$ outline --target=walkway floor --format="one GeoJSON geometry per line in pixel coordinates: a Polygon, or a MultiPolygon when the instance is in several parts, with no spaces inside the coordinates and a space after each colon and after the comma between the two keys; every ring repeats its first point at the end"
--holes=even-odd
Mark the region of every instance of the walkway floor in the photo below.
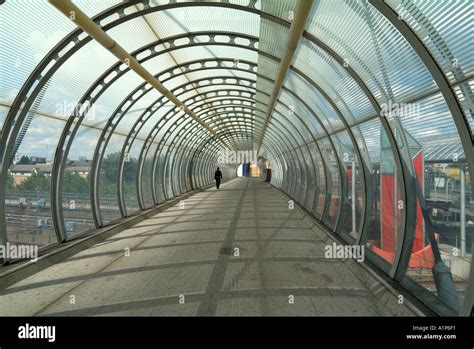
{"type": "Polygon", "coordinates": [[[322,241],[303,219],[304,213],[298,209],[288,210],[288,199],[275,188],[257,179],[237,179],[223,184],[219,191],[213,188],[186,199],[184,208],[174,206],[98,244],[0,291],[0,315],[177,315],[376,315],[389,315],[388,311],[344,261],[324,259],[324,247],[328,242],[322,241]]]}

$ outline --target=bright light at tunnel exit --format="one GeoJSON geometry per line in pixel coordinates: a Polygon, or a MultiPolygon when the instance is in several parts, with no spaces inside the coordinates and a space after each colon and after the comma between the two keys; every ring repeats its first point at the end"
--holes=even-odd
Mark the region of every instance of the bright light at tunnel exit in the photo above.
{"type": "Polygon", "coordinates": [[[237,170],[237,177],[242,177],[243,175],[243,164],[240,164],[237,170]]]}

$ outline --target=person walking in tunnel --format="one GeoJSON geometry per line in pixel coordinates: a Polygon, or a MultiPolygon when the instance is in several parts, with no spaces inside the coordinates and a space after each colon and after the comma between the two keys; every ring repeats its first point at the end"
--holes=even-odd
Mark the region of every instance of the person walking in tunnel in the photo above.
{"type": "Polygon", "coordinates": [[[216,188],[219,189],[222,177],[222,174],[219,168],[219,166],[215,172],[215,178],[216,184],[216,188]]]}

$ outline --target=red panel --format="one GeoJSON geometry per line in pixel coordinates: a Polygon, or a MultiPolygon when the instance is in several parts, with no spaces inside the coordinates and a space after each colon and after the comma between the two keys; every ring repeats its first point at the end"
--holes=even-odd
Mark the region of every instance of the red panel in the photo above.
{"type": "MultiPolygon", "coordinates": [[[[423,219],[421,207],[419,200],[417,200],[417,222],[415,234],[415,239],[413,243],[413,247],[412,252],[415,253],[423,249],[424,245],[423,232],[423,219]]],[[[413,159],[413,163],[416,174],[421,188],[423,187],[423,156],[421,152],[413,159]]]]}
{"type": "Polygon", "coordinates": [[[348,166],[347,169],[347,176],[349,183],[352,179],[352,166],[348,166]]]}
{"type": "MultiPolygon", "coordinates": [[[[381,248],[379,249],[374,246],[371,247],[375,252],[383,257],[390,263],[393,258],[396,246],[396,238],[395,233],[398,222],[395,221],[395,209],[398,210],[398,216],[401,217],[401,212],[395,206],[396,204],[394,195],[395,191],[395,177],[391,174],[382,174],[381,177],[381,242],[381,248]]],[[[415,236],[410,263],[410,268],[424,268],[432,266],[433,260],[431,246],[425,247],[424,240],[423,217],[420,203],[417,199],[416,215],[417,213],[415,236]]],[[[413,158],[413,164],[420,186],[422,186],[424,177],[423,168],[423,155],[420,153],[413,158]]]]}
{"type": "Polygon", "coordinates": [[[381,248],[386,251],[393,252],[395,251],[396,242],[395,237],[395,200],[394,196],[395,186],[395,178],[393,174],[382,174],[381,177],[381,221],[382,219],[381,228],[381,248]]]}

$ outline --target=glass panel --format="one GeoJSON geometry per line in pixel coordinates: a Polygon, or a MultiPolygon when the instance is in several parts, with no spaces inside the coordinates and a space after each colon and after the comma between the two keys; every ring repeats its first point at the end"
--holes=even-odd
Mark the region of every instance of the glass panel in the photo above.
{"type": "Polygon", "coordinates": [[[140,140],[135,140],[131,149],[129,153],[125,154],[124,161],[125,159],[123,170],[123,178],[122,182],[123,188],[123,192],[127,214],[130,215],[134,212],[138,211],[139,209],[137,194],[137,172],[140,153],[142,146],[143,148],[144,141],[140,140]]]}
{"type": "Polygon", "coordinates": [[[376,98],[380,100],[389,99],[393,101],[402,101],[410,98],[414,95],[423,93],[436,88],[430,75],[410,45],[394,27],[374,8],[366,1],[354,1],[338,3],[335,7],[333,0],[323,0],[318,2],[317,10],[313,11],[315,15],[308,20],[307,27],[309,31],[328,45],[354,69],[367,85],[376,98]]]}
{"type": "Polygon", "coordinates": [[[152,174],[153,164],[155,152],[158,146],[158,143],[152,143],[149,148],[144,161],[142,172],[141,182],[143,199],[145,207],[150,207],[154,205],[152,193],[152,183],[153,179],[152,174]]]}
{"type": "Polygon", "coordinates": [[[320,86],[330,97],[344,114],[350,114],[357,120],[365,119],[375,113],[367,97],[345,69],[344,67],[340,65],[324,51],[316,45],[303,37],[299,48],[294,59],[294,66],[302,71],[320,86]],[[311,62],[310,66],[306,62],[311,62]]]}
{"type": "Polygon", "coordinates": [[[315,174],[314,172],[315,170],[312,157],[309,151],[308,147],[304,147],[304,158],[307,169],[308,176],[307,189],[306,194],[305,192],[304,206],[307,210],[311,212],[314,202],[315,198],[316,182],[315,174]]]}
{"type": "MultiPolygon", "coordinates": [[[[107,223],[115,220],[121,218],[121,216],[118,205],[117,170],[119,166],[119,159],[125,138],[123,134],[114,133],[110,140],[103,157],[98,178],[99,183],[98,187],[99,191],[98,195],[101,214],[103,222],[107,223]]],[[[124,171],[124,177],[130,175],[128,170],[124,171]]]]}
{"type": "Polygon", "coordinates": [[[167,156],[165,157],[165,161],[163,170],[164,174],[163,176],[164,182],[163,182],[167,200],[168,199],[173,199],[174,195],[171,182],[172,178],[171,168],[171,164],[174,157],[175,152],[173,148],[169,148],[169,150],[167,156]]]}
{"type": "Polygon", "coordinates": [[[164,187],[163,174],[162,170],[164,166],[164,158],[161,154],[156,162],[155,171],[155,175],[153,179],[155,182],[156,198],[157,196],[158,203],[160,203],[166,200],[166,197],[164,191],[164,187]]]}
{"type": "MultiPolygon", "coordinates": [[[[238,27],[238,32],[245,33],[249,35],[258,36],[260,24],[260,19],[258,15],[242,11],[214,6],[193,6],[186,8],[187,7],[164,10],[146,15],[145,18],[154,32],[159,33],[161,37],[166,37],[187,32],[195,32],[207,30],[235,32],[238,27]]],[[[247,5],[249,2],[239,1],[243,5],[247,5]]]]}
{"type": "Polygon", "coordinates": [[[9,107],[18,93],[23,84],[39,62],[62,38],[75,28],[74,24],[47,2],[41,1],[31,1],[26,7],[23,1],[10,1],[2,4],[2,8],[0,12],[0,69],[2,76],[0,83],[0,104],[9,107]]]}
{"type": "Polygon", "coordinates": [[[338,218],[342,192],[341,191],[341,182],[339,172],[339,165],[336,157],[330,143],[328,138],[325,138],[318,142],[318,143],[322,153],[322,156],[325,160],[328,168],[331,188],[331,200],[329,204],[329,208],[325,223],[332,229],[334,229],[338,218]]]}
{"type": "Polygon", "coordinates": [[[313,141],[313,137],[310,131],[312,129],[307,125],[311,122],[308,121],[314,120],[312,115],[308,112],[306,108],[299,103],[298,104],[293,100],[291,100],[289,105],[283,105],[282,103],[278,103],[275,105],[274,112],[272,118],[278,119],[280,121],[286,126],[288,123],[288,130],[296,128],[297,132],[294,133],[299,145],[303,142],[307,143],[308,142],[313,141]],[[275,112],[278,111],[279,113],[275,112]]]}
{"type": "Polygon", "coordinates": [[[316,186],[317,184],[317,190],[316,201],[315,205],[314,212],[317,218],[321,219],[324,210],[326,190],[326,178],[325,174],[324,165],[321,158],[319,150],[314,142],[308,144],[312,154],[315,159],[315,161],[317,168],[317,176],[318,180],[316,186]]]}
{"type": "Polygon", "coordinates": [[[101,129],[92,125],[87,119],[79,129],[71,146],[68,156],[68,162],[64,172],[62,192],[63,190],[62,202],[64,222],[67,235],[72,235],[95,227],[92,216],[90,198],[90,173],[93,155],[96,143],[101,133],[101,129]]]}
{"type": "Polygon", "coordinates": [[[416,2],[404,0],[386,0],[387,4],[393,8],[422,40],[425,45],[452,83],[464,81],[467,76],[474,74],[474,58],[472,54],[472,46],[471,44],[474,40],[474,31],[464,30],[472,24],[472,20],[474,13],[474,4],[469,1],[425,2],[416,2]],[[465,35],[458,35],[462,32],[465,35]]]}
{"type": "Polygon", "coordinates": [[[296,0],[289,0],[287,1],[261,1],[261,10],[272,15],[289,21],[296,5],[296,0]]]}
{"type": "Polygon", "coordinates": [[[347,184],[348,198],[343,207],[345,215],[341,216],[340,231],[349,235],[356,239],[359,235],[362,221],[363,208],[365,204],[364,199],[364,185],[362,177],[361,168],[357,154],[354,150],[354,146],[347,131],[342,131],[331,137],[335,145],[338,156],[344,164],[344,168],[347,184]]]}
{"type": "Polygon", "coordinates": [[[470,80],[463,83],[461,85],[455,86],[453,88],[455,92],[463,110],[464,115],[470,126],[471,135],[474,139],[474,78],[470,79],[470,80]]]}
{"type": "Polygon", "coordinates": [[[448,304],[455,302],[462,304],[467,285],[471,263],[470,253],[474,234],[474,227],[469,223],[474,214],[470,196],[471,190],[469,182],[470,178],[464,163],[443,162],[439,161],[431,162],[420,152],[413,160],[416,167],[419,182],[424,190],[427,213],[430,219],[426,221],[423,216],[421,207],[418,203],[415,237],[406,276],[415,280],[430,291],[439,294],[442,300],[448,304]],[[434,275],[444,270],[451,274],[453,284],[439,278],[435,280],[434,275]],[[439,293],[440,286],[447,290],[449,296],[445,296],[447,292],[439,293]]]}
{"type": "Polygon", "coordinates": [[[114,40],[128,52],[132,52],[150,42],[158,40],[156,36],[142,17],[138,17],[127,21],[107,31],[107,34],[111,36],[114,40]]]}
{"type": "Polygon", "coordinates": [[[298,157],[299,151],[298,151],[293,150],[288,153],[288,156],[292,159],[294,166],[292,169],[293,171],[293,184],[292,189],[290,193],[290,196],[296,200],[298,203],[299,201],[299,194],[301,190],[303,178],[303,169],[300,162],[300,157],[298,157]]]}
{"type": "Polygon", "coordinates": [[[175,158],[172,164],[172,169],[171,169],[173,176],[173,185],[175,189],[176,195],[180,195],[183,193],[181,185],[182,177],[183,174],[179,171],[179,166],[181,162],[182,155],[182,151],[180,149],[176,148],[176,153],[175,158]]]}
{"type": "MultiPolygon", "coordinates": [[[[415,237],[409,263],[407,274],[429,290],[436,292],[441,299],[452,306],[454,302],[459,302],[466,287],[466,277],[457,278],[456,273],[463,275],[459,270],[459,265],[467,266],[465,258],[460,258],[459,248],[461,240],[467,240],[467,236],[461,239],[460,199],[461,181],[461,164],[465,162],[465,158],[456,128],[441,93],[438,93],[413,103],[396,109],[387,115],[388,119],[395,129],[400,149],[408,153],[414,169],[414,174],[419,187],[417,202],[415,237]],[[451,274],[454,282],[447,284],[434,276],[443,271],[451,274]],[[447,296],[441,289],[451,289],[451,295],[447,296]],[[426,209],[424,217],[421,203],[425,200],[426,209]]],[[[464,203],[464,211],[469,212],[469,206],[464,203]]],[[[467,182],[464,177],[464,189],[467,182]]]]}
{"type": "MultiPolygon", "coordinates": [[[[189,153],[187,148],[183,148],[182,151],[182,155],[181,160],[178,167],[177,166],[177,170],[180,175],[180,184],[181,190],[183,193],[188,191],[192,188],[189,187],[189,173],[187,170],[188,161],[189,153]]],[[[227,172],[227,179],[229,175],[227,172]]]]}
{"type": "MultiPolygon", "coordinates": [[[[382,127],[381,122],[377,119],[365,123],[360,126],[359,130],[365,142],[372,166],[373,200],[373,217],[369,230],[368,243],[369,248],[382,258],[386,263],[392,263],[396,251],[398,247],[398,237],[400,233],[403,211],[404,206],[398,205],[401,191],[401,184],[400,174],[396,167],[392,151],[385,132],[382,127]]],[[[359,147],[364,146],[361,143],[359,147]]]]}
{"type": "MultiPolygon", "coordinates": [[[[321,125],[321,116],[319,112],[319,108],[311,110],[303,104],[292,95],[285,91],[282,91],[279,98],[282,101],[289,107],[289,112],[300,116],[304,121],[306,125],[312,133],[305,134],[305,141],[307,142],[311,141],[309,137],[318,137],[325,135],[324,129],[321,125]]],[[[291,91],[300,91],[296,84],[292,84],[291,91]]],[[[306,104],[306,100],[302,96],[298,94],[298,97],[302,99],[306,104]]],[[[307,99],[314,100],[314,96],[311,96],[307,99]]],[[[323,125],[327,127],[328,125],[323,123],[323,125]]]]}
{"type": "Polygon", "coordinates": [[[0,105],[0,132],[2,131],[3,125],[6,118],[8,112],[10,108],[2,105],[0,105]]]}
{"type": "Polygon", "coordinates": [[[31,122],[20,142],[18,150],[14,156],[13,163],[10,167],[5,200],[6,206],[5,218],[6,217],[8,240],[15,243],[34,244],[42,247],[56,242],[56,238],[51,215],[51,203],[50,199],[52,162],[54,157],[55,145],[51,143],[51,139],[59,139],[61,131],[65,124],[63,121],[34,113],[31,122]]]}

